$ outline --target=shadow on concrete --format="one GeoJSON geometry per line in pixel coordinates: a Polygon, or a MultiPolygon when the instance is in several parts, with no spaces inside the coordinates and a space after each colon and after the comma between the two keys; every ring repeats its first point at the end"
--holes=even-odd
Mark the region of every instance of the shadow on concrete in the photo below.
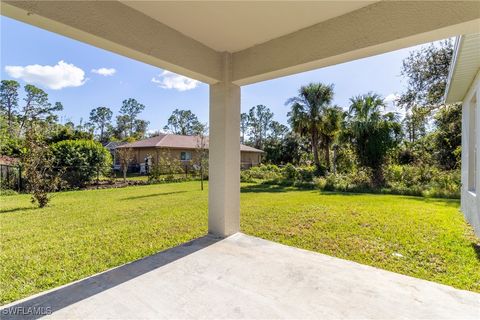
{"type": "Polygon", "coordinates": [[[211,235],[207,235],[175,247],[104,272],[59,288],[32,298],[16,303],[0,309],[0,317],[2,320],[13,319],[37,319],[47,315],[116,286],[189,255],[222,240],[222,238],[215,237],[211,235]]]}
{"type": "Polygon", "coordinates": [[[123,200],[133,200],[147,198],[153,197],[170,195],[175,194],[185,193],[188,191],[173,191],[175,192],[170,192],[156,193],[144,195],[138,196],[134,196],[120,199],[123,200]]]}

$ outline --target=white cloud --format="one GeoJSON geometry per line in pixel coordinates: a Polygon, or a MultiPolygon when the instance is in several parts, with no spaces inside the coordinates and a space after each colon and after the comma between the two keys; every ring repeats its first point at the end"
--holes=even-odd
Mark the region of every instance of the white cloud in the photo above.
{"type": "Polygon", "coordinates": [[[193,89],[197,87],[200,83],[199,81],[183,76],[165,70],[160,74],[158,78],[153,77],[151,81],[159,85],[159,87],[166,89],[175,89],[179,91],[184,91],[193,89]]]}
{"type": "Polygon", "coordinates": [[[386,103],[391,104],[393,103],[394,105],[395,101],[399,98],[399,95],[395,93],[390,93],[392,94],[387,95],[384,100],[386,103]]]}
{"type": "Polygon", "coordinates": [[[96,69],[92,69],[91,72],[104,76],[111,76],[115,74],[116,73],[116,69],[112,68],[107,68],[101,67],[103,68],[96,69]]]}
{"type": "Polygon", "coordinates": [[[82,86],[85,82],[85,72],[81,69],[72,64],[67,63],[62,60],[53,66],[47,65],[42,66],[37,64],[24,66],[6,66],[5,70],[12,78],[21,79],[28,83],[36,84],[50,89],[57,90],[67,87],[75,87],[82,86]]]}
{"type": "Polygon", "coordinates": [[[397,93],[392,93],[388,95],[387,95],[384,100],[386,106],[385,111],[386,112],[393,112],[397,113],[402,119],[405,115],[405,110],[401,108],[399,108],[396,104],[397,99],[400,97],[397,93]]]}

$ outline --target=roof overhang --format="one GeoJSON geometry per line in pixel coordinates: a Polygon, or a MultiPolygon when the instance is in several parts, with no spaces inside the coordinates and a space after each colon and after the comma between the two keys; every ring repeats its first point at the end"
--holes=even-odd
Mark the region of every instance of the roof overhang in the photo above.
{"type": "Polygon", "coordinates": [[[452,63],[450,67],[448,82],[445,95],[445,103],[454,103],[463,101],[478,72],[480,71],[480,33],[458,36],[455,45],[454,55],[452,63]]]}
{"type": "Polygon", "coordinates": [[[467,33],[480,32],[480,1],[470,1],[276,1],[262,2],[240,1],[76,1],[21,1],[3,0],[1,4],[1,14],[174,72],[211,84],[221,81],[225,74],[223,59],[225,52],[231,55],[232,69],[230,78],[236,85],[243,85],[353,60],[414,45],[467,33]]]}

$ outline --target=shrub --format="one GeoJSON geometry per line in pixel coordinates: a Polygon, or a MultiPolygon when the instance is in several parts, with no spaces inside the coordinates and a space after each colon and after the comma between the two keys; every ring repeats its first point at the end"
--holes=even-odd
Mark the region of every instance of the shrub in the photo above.
{"type": "Polygon", "coordinates": [[[165,182],[171,182],[184,181],[188,179],[184,176],[185,170],[180,160],[171,157],[169,151],[163,151],[161,155],[159,156],[158,163],[153,165],[150,169],[148,179],[148,181],[152,183],[165,182]]]}
{"type": "Polygon", "coordinates": [[[250,170],[243,170],[245,171],[241,171],[240,176],[240,181],[243,182],[255,182],[255,180],[252,176],[252,174],[250,170]]]}
{"type": "Polygon", "coordinates": [[[26,132],[25,149],[22,158],[24,173],[26,184],[26,190],[32,195],[31,202],[33,203],[37,203],[40,208],[42,208],[46,206],[50,200],[49,193],[55,191],[57,187],[60,183],[60,179],[58,175],[58,171],[54,170],[52,165],[53,161],[50,149],[48,147],[41,138],[35,129],[31,128],[26,132]]]}
{"type": "Polygon", "coordinates": [[[66,182],[68,187],[74,188],[83,186],[99,174],[103,174],[110,171],[112,161],[110,153],[99,143],[92,140],[64,140],[51,145],[51,149],[53,157],[53,163],[56,168],[63,171],[63,180],[66,182]]]}
{"type": "Polygon", "coordinates": [[[289,163],[282,169],[283,177],[287,180],[295,181],[298,178],[299,174],[296,168],[296,167],[289,163]]]}
{"type": "Polygon", "coordinates": [[[313,182],[313,180],[316,174],[317,170],[315,166],[304,166],[306,167],[301,167],[297,168],[298,175],[298,179],[302,181],[303,182],[313,182]]]}
{"type": "Polygon", "coordinates": [[[9,189],[4,189],[0,188],[0,196],[6,196],[17,195],[18,193],[17,191],[9,189]]]}
{"type": "Polygon", "coordinates": [[[387,189],[389,192],[401,194],[422,196],[458,198],[460,194],[460,170],[442,170],[436,167],[428,165],[389,165],[384,170],[384,174],[386,181],[387,189]]]}
{"type": "Polygon", "coordinates": [[[252,167],[250,169],[241,171],[241,182],[253,182],[256,180],[276,180],[281,178],[281,170],[275,165],[270,164],[266,165],[263,164],[258,166],[252,167]]]}
{"type": "MultiPolygon", "coordinates": [[[[370,169],[362,168],[354,172],[343,174],[332,174],[327,176],[324,182],[324,189],[331,191],[343,191],[364,192],[372,190],[371,180],[372,174],[370,169]]],[[[317,180],[317,186],[319,183],[317,180]]]]}
{"type": "Polygon", "coordinates": [[[310,166],[296,167],[291,164],[288,164],[281,169],[275,165],[262,165],[245,170],[241,172],[241,182],[254,182],[258,180],[261,180],[268,183],[274,183],[284,185],[302,185],[305,183],[310,186],[312,184],[317,171],[316,166],[310,166]]]}

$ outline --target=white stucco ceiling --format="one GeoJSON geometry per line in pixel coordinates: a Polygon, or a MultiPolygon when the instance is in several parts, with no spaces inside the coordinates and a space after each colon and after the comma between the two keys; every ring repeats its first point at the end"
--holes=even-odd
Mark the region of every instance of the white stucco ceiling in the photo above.
{"type": "Polygon", "coordinates": [[[127,2],[114,1],[26,0],[1,0],[0,14],[112,51],[209,84],[215,84],[226,79],[237,85],[244,85],[310,70],[457,35],[480,32],[480,1],[320,1],[218,2],[193,1],[187,2],[143,1],[127,2]]]}
{"type": "Polygon", "coordinates": [[[378,1],[340,1],[266,1],[262,2],[240,1],[209,2],[201,1],[121,1],[125,4],[204,44],[217,51],[235,52],[293,32],[364,7],[378,1]]]}

